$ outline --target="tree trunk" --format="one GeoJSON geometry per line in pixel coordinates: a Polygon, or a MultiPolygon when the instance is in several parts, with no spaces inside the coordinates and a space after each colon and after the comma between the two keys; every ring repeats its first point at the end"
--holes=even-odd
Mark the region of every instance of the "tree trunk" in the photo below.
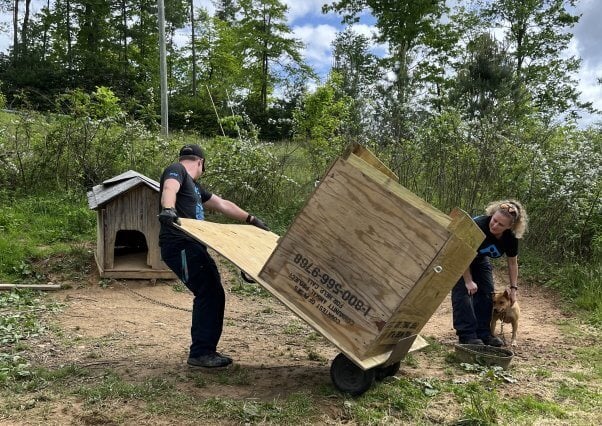
{"type": "Polygon", "coordinates": [[[195,32],[194,4],[194,0],[190,0],[190,11],[191,33],[191,49],[192,71],[192,97],[196,96],[197,91],[196,82],[197,78],[196,73],[197,75],[196,62],[196,49],[195,45],[196,41],[195,32]]]}
{"type": "Polygon", "coordinates": [[[13,56],[15,60],[19,54],[19,43],[18,36],[19,22],[18,24],[19,18],[19,0],[15,0],[13,10],[13,56]]]}
{"type": "Polygon", "coordinates": [[[31,0],[25,0],[25,9],[22,27],[21,32],[21,46],[20,50],[22,55],[26,54],[28,49],[28,34],[29,28],[30,8],[31,0]]]}

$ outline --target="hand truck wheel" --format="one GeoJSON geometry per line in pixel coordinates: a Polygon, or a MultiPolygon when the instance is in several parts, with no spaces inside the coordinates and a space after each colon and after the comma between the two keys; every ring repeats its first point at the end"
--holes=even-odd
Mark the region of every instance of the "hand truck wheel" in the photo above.
{"type": "Polygon", "coordinates": [[[343,353],[339,353],[332,362],[330,370],[331,379],[337,389],[344,393],[348,393],[354,396],[359,396],[368,390],[374,382],[375,378],[375,369],[363,370],[346,357],[343,353]]]}
{"type": "Polygon", "coordinates": [[[387,377],[395,375],[400,369],[401,361],[397,362],[387,366],[379,366],[374,368],[375,372],[375,378],[377,381],[381,381],[387,377]]]}

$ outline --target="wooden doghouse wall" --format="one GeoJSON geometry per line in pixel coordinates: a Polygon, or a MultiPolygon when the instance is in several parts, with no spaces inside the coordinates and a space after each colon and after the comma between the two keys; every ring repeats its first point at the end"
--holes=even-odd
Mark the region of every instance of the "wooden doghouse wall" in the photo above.
{"type": "Polygon", "coordinates": [[[114,265],[114,249],[117,233],[121,230],[139,231],[145,236],[148,248],[147,258],[146,262],[149,268],[162,270],[167,268],[161,260],[158,243],[159,227],[159,222],[157,218],[159,202],[159,193],[144,185],[140,185],[119,196],[98,210],[97,243],[97,254],[99,263],[103,270],[112,269],[114,265]]]}

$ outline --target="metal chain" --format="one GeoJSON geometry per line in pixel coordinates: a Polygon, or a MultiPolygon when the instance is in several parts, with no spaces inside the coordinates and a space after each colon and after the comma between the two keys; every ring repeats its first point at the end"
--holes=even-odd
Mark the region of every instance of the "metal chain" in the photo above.
{"type": "Polygon", "coordinates": [[[118,283],[128,291],[142,298],[160,306],[166,307],[170,308],[187,312],[192,312],[192,310],[187,308],[184,308],[159,301],[144,295],[128,287],[125,283],[121,282],[118,283]]]}
{"type": "MultiPolygon", "coordinates": [[[[192,309],[184,308],[159,301],[144,295],[130,288],[123,282],[117,282],[128,291],[148,301],[157,305],[187,312],[192,312],[192,309]]],[[[256,321],[249,319],[245,319],[229,317],[225,316],[223,320],[230,320],[234,321],[234,320],[257,324],[264,326],[269,324],[265,322],[260,321],[256,321]]]]}

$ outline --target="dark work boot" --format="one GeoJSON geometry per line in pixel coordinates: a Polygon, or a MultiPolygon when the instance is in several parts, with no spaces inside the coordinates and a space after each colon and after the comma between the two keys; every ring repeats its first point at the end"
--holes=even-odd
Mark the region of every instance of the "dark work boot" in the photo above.
{"type": "Polygon", "coordinates": [[[211,353],[213,354],[208,354],[197,357],[188,357],[187,364],[194,367],[215,368],[225,367],[232,364],[232,359],[228,357],[223,356],[218,353],[211,353]]]}
{"type": "Polygon", "coordinates": [[[503,346],[504,342],[498,337],[494,336],[489,336],[481,339],[485,345],[499,347],[503,346]]]}

